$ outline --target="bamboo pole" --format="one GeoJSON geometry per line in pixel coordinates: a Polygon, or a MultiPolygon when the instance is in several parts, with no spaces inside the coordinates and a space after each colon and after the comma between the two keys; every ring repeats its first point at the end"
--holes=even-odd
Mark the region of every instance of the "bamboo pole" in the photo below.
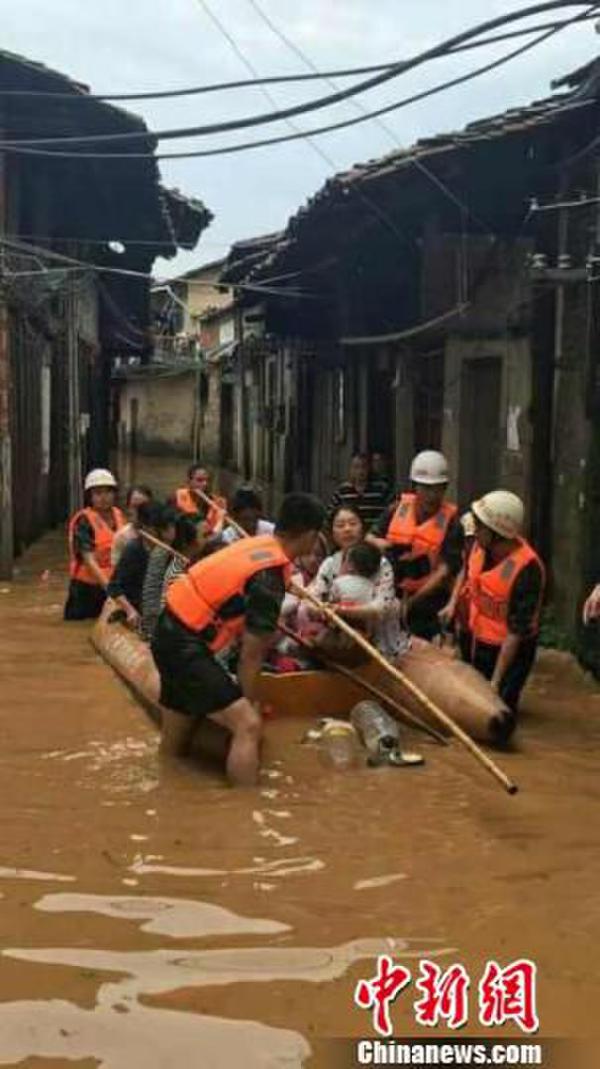
{"type": "Polygon", "coordinates": [[[472,755],[504,788],[511,795],[517,793],[518,787],[504,772],[470,737],[455,721],[430,700],[420,687],[411,680],[395,666],[389,663],[383,656],[365,637],[355,630],[332,609],[309,592],[292,584],[292,592],[308,601],[336,626],[356,642],[377,663],[393,678],[413,694],[425,709],[449,730],[472,755]]]}
{"type": "MultiPolygon", "coordinates": [[[[354,629],[340,616],[326,604],[322,602],[307,590],[292,582],[289,588],[291,592],[300,598],[308,601],[333,624],[347,635],[358,645],[392,678],[413,694],[425,709],[449,731],[463,746],[504,788],[511,795],[517,794],[518,787],[490,757],[484,753],[481,749],[459,725],[433,702],[429,698],[420,687],[395,666],[389,663],[377,649],[359,632],[354,629]]],[[[247,537],[247,533],[225,513],[225,518],[243,537],[247,537]]],[[[208,505],[213,505],[212,499],[201,491],[197,491],[199,497],[208,505]]]]}
{"type": "Polygon", "coordinates": [[[447,746],[449,741],[435,729],[400,704],[378,687],[363,678],[357,673],[347,667],[327,658],[321,651],[290,628],[280,623],[278,629],[285,634],[309,652],[329,669],[334,671],[348,679],[367,692],[379,701],[398,711],[406,720],[429,735],[440,744],[447,746]]]}

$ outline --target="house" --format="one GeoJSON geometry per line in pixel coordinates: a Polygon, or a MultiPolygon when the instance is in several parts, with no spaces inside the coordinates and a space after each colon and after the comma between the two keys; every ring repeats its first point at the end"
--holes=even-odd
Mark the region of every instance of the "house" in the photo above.
{"type": "Polygon", "coordinates": [[[179,247],[193,248],[211,216],[202,203],[163,188],[153,153],[157,144],[141,119],[90,96],[87,88],[64,75],[21,56],[0,52],[0,91],[0,120],[3,141],[0,147],[0,493],[0,572],[10,574],[13,556],[49,526],[61,520],[80,503],[83,472],[92,465],[107,464],[110,367],[113,359],[146,359],[150,349],[150,273],[156,256],[174,257],[179,247]],[[19,141],[40,138],[72,138],[96,133],[135,134],[141,140],[119,142],[122,151],[147,155],[130,159],[102,159],[114,146],[102,142],[88,158],[83,145],[75,143],[80,154],[62,156],[59,149],[74,151],[69,143],[53,148],[19,147],[19,141]]]}
{"type": "Polygon", "coordinates": [[[204,423],[210,422],[213,405],[212,397],[209,404],[211,352],[219,343],[218,317],[222,309],[231,309],[232,300],[229,289],[220,285],[218,280],[225,260],[217,260],[193,269],[178,277],[155,284],[152,288],[152,347],[147,361],[115,361],[112,378],[113,412],[113,435],[116,446],[134,453],[196,457],[204,452],[204,423]]]}
{"type": "MultiPolygon", "coordinates": [[[[529,533],[550,565],[552,603],[559,630],[572,641],[577,634],[582,591],[600,572],[600,444],[597,318],[599,264],[597,131],[600,118],[600,61],[595,61],[555,85],[559,91],[545,99],[471,124],[463,130],[434,137],[334,176],[289,222],[284,234],[241,272],[232,257],[224,269],[223,281],[274,290],[263,294],[264,335],[254,376],[257,391],[256,452],[262,459],[261,476],[275,479],[276,489],[309,488],[328,498],[356,449],[385,451],[392,459],[399,488],[405,486],[411,456],[422,447],[443,448],[452,468],[451,494],[463,508],[484,491],[501,485],[518,493],[526,502],[529,533]]],[[[236,291],[241,315],[255,299],[250,291],[236,291]]]]}

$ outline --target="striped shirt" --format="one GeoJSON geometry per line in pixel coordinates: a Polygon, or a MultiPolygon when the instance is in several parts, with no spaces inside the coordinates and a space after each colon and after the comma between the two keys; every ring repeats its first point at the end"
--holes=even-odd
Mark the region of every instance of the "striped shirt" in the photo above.
{"type": "Polygon", "coordinates": [[[340,484],[331,497],[327,513],[328,524],[330,525],[334,514],[340,507],[349,507],[357,511],[363,521],[367,532],[380,516],[390,499],[390,488],[386,482],[377,480],[368,480],[365,489],[361,492],[351,483],[347,481],[340,484]]]}
{"type": "Polygon", "coordinates": [[[146,641],[151,641],[155,630],[162,607],[162,596],[164,576],[172,556],[165,548],[156,547],[151,551],[147,567],[142,594],[142,633],[146,641]]]}

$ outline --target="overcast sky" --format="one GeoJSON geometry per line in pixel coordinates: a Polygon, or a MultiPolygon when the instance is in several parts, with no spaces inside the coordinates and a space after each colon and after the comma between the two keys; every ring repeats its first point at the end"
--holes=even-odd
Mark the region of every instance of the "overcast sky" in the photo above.
{"type": "MultiPolygon", "coordinates": [[[[202,199],[216,216],[194,253],[182,255],[168,264],[157,262],[156,270],[171,273],[224,255],[230,242],[283,227],[288,217],[336,170],[410,144],[419,137],[461,127],[467,122],[549,94],[550,80],[593,58],[600,46],[593,23],[567,29],[526,55],[481,78],[385,117],[389,135],[372,121],[316,139],[328,163],[305,140],[231,156],[161,163],[164,182],[202,199]]],[[[299,58],[274,35],[248,0],[0,0],[1,47],[37,60],[89,85],[94,93],[174,88],[247,77],[248,70],[205,10],[209,6],[259,74],[290,73],[304,69],[299,58]]],[[[476,23],[526,5],[512,0],[374,0],[256,0],[261,9],[322,69],[395,61],[420,51],[476,23]]],[[[159,102],[140,102],[124,105],[142,115],[151,128],[198,124],[272,109],[259,89],[253,89],[159,102]]],[[[437,60],[359,98],[371,110],[480,65],[519,45],[519,40],[469,52],[448,60],[437,60]]],[[[188,141],[163,141],[163,152],[203,147],[289,131],[283,123],[250,131],[188,141]]],[[[318,82],[296,87],[273,87],[270,91],[280,106],[332,92],[326,84],[318,82]]],[[[295,121],[304,129],[356,115],[355,107],[348,102],[295,121]]],[[[570,7],[563,15],[570,18],[578,9],[570,7]]]]}

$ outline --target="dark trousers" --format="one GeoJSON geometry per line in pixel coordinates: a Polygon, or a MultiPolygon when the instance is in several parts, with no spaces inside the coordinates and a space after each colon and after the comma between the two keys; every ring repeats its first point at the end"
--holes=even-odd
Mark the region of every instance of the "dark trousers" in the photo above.
{"type": "Polygon", "coordinates": [[[89,619],[94,619],[100,616],[106,597],[105,591],[99,586],[85,583],[72,578],[69,585],[67,599],[64,609],[64,619],[69,621],[89,619]]]}
{"type": "MultiPolygon", "coordinates": [[[[538,643],[537,637],[523,639],[513,662],[500,682],[499,695],[505,703],[513,712],[517,712],[521,692],[533,666],[538,643]]],[[[491,679],[502,647],[479,642],[473,644],[470,632],[461,632],[459,642],[463,660],[471,664],[487,679],[491,679]]]]}

